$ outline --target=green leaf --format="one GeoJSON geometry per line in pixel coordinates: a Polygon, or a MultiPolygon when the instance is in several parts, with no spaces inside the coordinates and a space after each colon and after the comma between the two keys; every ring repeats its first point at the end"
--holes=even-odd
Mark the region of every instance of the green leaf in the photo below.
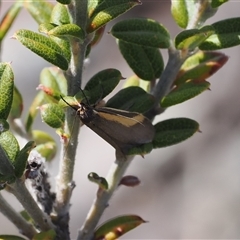
{"type": "Polygon", "coordinates": [[[14,78],[13,72],[11,67],[9,63],[0,63],[0,118],[4,119],[8,119],[7,118],[10,112],[13,98],[14,78]]]}
{"type": "Polygon", "coordinates": [[[32,16],[38,24],[45,23],[49,22],[50,20],[51,13],[53,9],[53,4],[49,2],[42,0],[40,1],[24,1],[24,5],[27,10],[32,16]]]}
{"type": "Polygon", "coordinates": [[[19,152],[13,164],[14,168],[15,176],[18,178],[22,177],[23,174],[26,168],[28,157],[31,150],[36,146],[34,141],[29,141],[19,152]]]}
{"type": "Polygon", "coordinates": [[[132,87],[132,86],[136,86],[141,88],[147,92],[149,92],[150,91],[151,83],[152,82],[143,80],[137,76],[135,75],[132,76],[127,79],[126,80],[123,86],[123,88],[132,87]]]}
{"type": "Polygon", "coordinates": [[[111,219],[105,222],[95,230],[94,236],[93,239],[96,240],[104,239],[107,240],[112,240],[117,239],[121,236],[123,235],[127,232],[135,228],[141,224],[146,222],[140,217],[136,215],[122,215],[124,216],[119,216],[111,219]]]}
{"type": "Polygon", "coordinates": [[[40,91],[41,92],[38,92],[33,101],[29,109],[28,115],[26,120],[25,127],[26,131],[29,132],[31,131],[31,129],[33,122],[36,117],[38,111],[37,108],[44,102],[45,98],[45,96],[44,92],[40,91]]]}
{"type": "Polygon", "coordinates": [[[205,42],[204,42],[198,47],[202,50],[216,50],[236,46],[240,44],[240,37],[239,39],[240,31],[240,18],[230,18],[232,19],[228,19],[217,22],[212,24],[212,26],[214,30],[214,34],[207,38],[205,42]]]}
{"type": "Polygon", "coordinates": [[[19,41],[26,47],[47,61],[55,65],[64,70],[68,70],[68,62],[64,55],[64,53],[59,45],[49,38],[40,34],[33,32],[29,30],[25,30],[21,29],[23,30],[18,30],[14,35],[13,37],[19,41]]]}
{"type": "Polygon", "coordinates": [[[40,155],[46,159],[47,161],[51,161],[54,157],[56,154],[57,149],[57,145],[54,139],[48,133],[38,130],[34,130],[32,133],[32,137],[34,141],[35,141],[37,146],[36,146],[35,150],[40,153],[40,155]]]}
{"type": "Polygon", "coordinates": [[[57,25],[49,23],[43,23],[39,25],[38,31],[45,34],[48,34],[50,30],[56,27],[57,25]]]}
{"type": "Polygon", "coordinates": [[[109,189],[108,188],[108,183],[105,178],[101,177],[97,174],[93,172],[92,172],[88,174],[88,177],[89,181],[90,181],[97,184],[98,185],[100,189],[105,190],[109,189]]]}
{"type": "Polygon", "coordinates": [[[149,110],[153,105],[155,101],[153,96],[152,95],[145,92],[142,88],[132,86],[134,87],[131,87],[125,88],[121,90],[111,98],[110,98],[106,104],[106,107],[115,108],[130,111],[136,112],[143,113],[149,110]]]}
{"type": "Polygon", "coordinates": [[[84,36],[84,32],[83,31],[80,27],[75,24],[65,24],[63,25],[57,26],[49,31],[48,34],[51,35],[59,37],[70,38],[74,37],[79,39],[79,40],[83,41],[84,36]]]}
{"type": "Polygon", "coordinates": [[[174,118],[176,119],[171,119],[167,120],[157,123],[154,127],[156,131],[155,136],[152,143],[154,148],[158,148],[170,146],[181,142],[189,138],[196,132],[199,130],[199,125],[196,121],[186,118],[174,118]]]}
{"type": "Polygon", "coordinates": [[[19,152],[19,146],[18,142],[13,134],[9,131],[5,131],[0,134],[0,144],[5,151],[9,159],[12,162],[13,166],[17,155],[19,152]]]}
{"type": "Polygon", "coordinates": [[[14,87],[13,96],[13,100],[11,110],[9,116],[10,119],[12,120],[18,118],[20,118],[22,114],[23,108],[23,101],[22,96],[21,94],[15,86],[14,87]]]}
{"type": "Polygon", "coordinates": [[[187,27],[188,23],[188,18],[187,1],[185,0],[176,0],[178,1],[172,0],[171,3],[171,12],[173,17],[175,21],[178,25],[180,27],[185,29],[187,27]]]}
{"type": "Polygon", "coordinates": [[[159,23],[158,22],[151,19],[135,18],[137,19],[131,19],[123,20],[115,24],[112,28],[110,32],[114,37],[124,41],[127,42],[144,46],[148,47],[161,48],[169,48],[170,44],[170,36],[167,30],[159,23]]]}
{"type": "Polygon", "coordinates": [[[90,23],[89,21],[88,31],[89,33],[94,31],[106,24],[110,21],[116,18],[120,15],[126,12],[135,6],[140,4],[141,2],[138,0],[114,0],[116,1],[109,0],[105,0],[103,1],[96,1],[96,4],[91,4],[89,13],[90,17],[90,23]]]}
{"type": "Polygon", "coordinates": [[[57,104],[53,103],[48,103],[50,104],[45,104],[40,107],[39,107],[41,114],[42,120],[46,123],[53,128],[59,128],[63,126],[65,118],[65,114],[62,108],[62,107],[57,104]]]}
{"type": "Polygon", "coordinates": [[[179,34],[176,37],[175,41],[175,45],[177,49],[188,49],[189,51],[193,51],[203,42],[210,36],[214,33],[214,28],[213,30],[212,26],[204,26],[203,28],[199,29],[192,29],[183,31],[179,34]]]}
{"type": "Polygon", "coordinates": [[[123,78],[120,72],[116,69],[113,69],[109,68],[111,69],[106,69],[99,72],[92,77],[87,83],[84,89],[84,90],[89,92],[90,96],[90,100],[89,98],[90,103],[95,104],[98,100],[102,99],[106,96],[113,91],[114,88],[118,85],[119,81],[123,78]]]}
{"type": "Polygon", "coordinates": [[[19,13],[22,8],[22,2],[18,1],[16,1],[16,2],[12,4],[8,10],[6,12],[4,16],[1,20],[0,25],[0,43],[2,40],[5,36],[9,30],[19,13]]]}
{"type": "Polygon", "coordinates": [[[190,81],[190,80],[178,86],[172,90],[169,94],[162,98],[161,103],[160,103],[162,107],[166,108],[183,102],[195,97],[196,96],[200,94],[206,90],[209,89],[210,85],[210,83],[206,81],[202,81],[194,80],[190,81]]]}
{"type": "Polygon", "coordinates": [[[212,0],[211,2],[211,6],[214,8],[216,8],[229,1],[227,0],[212,0]]]}
{"type": "Polygon", "coordinates": [[[160,52],[157,48],[147,47],[135,44],[130,43],[120,40],[118,42],[119,48],[123,56],[129,65],[136,75],[142,79],[150,81],[160,77],[161,74],[163,69],[164,65],[161,53],[160,52]]]}
{"type": "Polygon", "coordinates": [[[0,235],[0,240],[25,240],[27,239],[14,235],[0,235]]]}
{"type": "Polygon", "coordinates": [[[228,58],[225,54],[218,52],[213,52],[209,51],[205,52],[201,51],[198,51],[198,52],[187,59],[182,66],[176,79],[174,83],[175,85],[179,85],[191,79],[196,79],[200,80],[201,79],[203,80],[208,78],[218,71],[228,60],[228,58]]]}
{"type": "Polygon", "coordinates": [[[66,6],[63,5],[59,3],[57,3],[54,7],[52,11],[51,16],[50,23],[57,25],[61,25],[68,24],[72,21],[70,21],[70,16],[66,7],[66,6]]]}

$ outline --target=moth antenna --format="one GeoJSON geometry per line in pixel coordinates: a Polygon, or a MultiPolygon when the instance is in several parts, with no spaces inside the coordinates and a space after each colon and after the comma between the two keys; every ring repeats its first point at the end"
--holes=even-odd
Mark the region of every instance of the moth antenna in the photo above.
{"type": "Polygon", "coordinates": [[[90,103],[86,95],[82,89],[81,87],[80,90],[82,93],[88,105],[90,106],[90,103]]]}

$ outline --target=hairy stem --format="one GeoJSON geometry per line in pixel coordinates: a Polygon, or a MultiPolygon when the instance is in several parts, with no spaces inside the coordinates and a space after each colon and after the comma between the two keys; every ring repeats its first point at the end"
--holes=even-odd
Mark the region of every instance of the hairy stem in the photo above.
{"type": "Polygon", "coordinates": [[[105,209],[109,205],[109,201],[117,187],[125,172],[131,162],[133,158],[133,156],[129,156],[129,157],[123,159],[119,157],[117,157],[116,161],[113,163],[109,171],[106,179],[108,183],[108,190],[104,191],[103,191],[95,198],[85,221],[79,232],[77,240],[89,240],[93,238],[94,229],[95,229],[105,209]]]}
{"type": "Polygon", "coordinates": [[[33,224],[30,224],[17,212],[12,207],[3,197],[0,193],[0,212],[14,224],[19,230],[21,234],[29,238],[30,239],[32,239],[35,234],[38,234],[32,225],[33,224]]]}

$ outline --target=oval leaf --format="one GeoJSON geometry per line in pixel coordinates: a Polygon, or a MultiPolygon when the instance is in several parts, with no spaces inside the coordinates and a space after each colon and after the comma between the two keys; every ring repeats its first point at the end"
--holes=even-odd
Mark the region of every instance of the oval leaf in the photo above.
{"type": "Polygon", "coordinates": [[[62,108],[62,107],[57,104],[53,103],[48,103],[50,104],[45,104],[40,107],[39,107],[41,114],[42,120],[50,126],[54,128],[59,128],[63,126],[65,118],[65,114],[62,108]]]}
{"type": "Polygon", "coordinates": [[[156,21],[149,19],[136,18],[136,19],[123,20],[115,24],[112,28],[110,32],[115,38],[131,43],[149,47],[162,48],[169,48],[170,44],[170,37],[168,32],[161,24],[156,21]]]}
{"type": "Polygon", "coordinates": [[[51,16],[50,23],[57,25],[62,25],[71,23],[70,22],[70,18],[67,8],[63,4],[57,3],[54,7],[52,11],[51,16]]]}
{"type": "Polygon", "coordinates": [[[154,148],[158,148],[170,146],[181,142],[189,138],[196,132],[199,130],[199,125],[196,121],[186,118],[177,118],[175,119],[171,119],[160,122],[155,125],[154,126],[156,132],[152,143],[154,148]]]}
{"type": "Polygon", "coordinates": [[[54,41],[47,37],[29,30],[19,30],[14,34],[13,38],[17,39],[19,41],[26,47],[47,61],[55,65],[64,70],[68,70],[68,62],[64,56],[64,54],[60,46],[54,42],[54,41]]]}
{"type": "Polygon", "coordinates": [[[18,142],[13,134],[9,131],[5,131],[0,134],[0,144],[5,151],[8,157],[13,164],[13,166],[17,155],[19,152],[19,146],[18,142]]]}
{"type": "Polygon", "coordinates": [[[160,103],[162,107],[166,108],[183,102],[195,97],[196,96],[200,94],[206,90],[209,89],[210,83],[206,81],[201,81],[199,82],[196,80],[192,81],[189,81],[178,86],[172,90],[169,94],[162,98],[161,103],[160,103]]]}
{"type": "Polygon", "coordinates": [[[187,27],[188,23],[188,14],[187,5],[187,1],[183,0],[176,0],[178,1],[172,0],[171,3],[171,12],[173,17],[175,21],[178,25],[180,27],[185,29],[187,27]]]}
{"type": "Polygon", "coordinates": [[[161,74],[164,66],[163,59],[161,54],[159,50],[156,48],[140,46],[141,45],[134,44],[119,40],[118,42],[119,48],[123,56],[127,62],[128,64],[137,76],[144,80],[148,80],[150,81],[160,77],[161,74]]]}
{"type": "Polygon", "coordinates": [[[240,44],[240,40],[239,36],[240,32],[240,18],[230,18],[232,19],[228,19],[217,22],[213,24],[212,25],[212,26],[214,30],[214,34],[209,37],[206,41],[202,43],[199,47],[202,50],[214,50],[232,47],[240,44]]]}
{"type": "Polygon", "coordinates": [[[95,230],[94,236],[93,240],[101,240],[99,239],[112,240],[117,239],[121,236],[125,234],[127,232],[135,228],[141,224],[146,222],[140,217],[136,215],[126,215],[122,216],[119,216],[111,219],[105,222],[99,227],[95,230]]]}
{"type": "Polygon", "coordinates": [[[14,77],[12,69],[9,63],[0,63],[0,119],[7,119],[8,116],[10,112],[13,98],[14,81],[14,77]]]}
{"type": "Polygon", "coordinates": [[[135,6],[140,4],[141,2],[138,0],[116,0],[114,1],[110,0],[106,0],[104,1],[96,1],[96,4],[90,4],[90,22],[88,28],[88,32],[92,32],[96,30],[106,24],[120,15],[126,12],[135,6]]]}
{"type": "Polygon", "coordinates": [[[121,79],[123,79],[121,72],[116,69],[106,69],[99,72],[92,77],[87,83],[84,89],[84,90],[88,91],[90,95],[90,100],[89,98],[90,103],[95,104],[99,99],[103,99],[106,96],[113,91],[113,90],[118,84],[121,79]]]}
{"type": "Polygon", "coordinates": [[[100,189],[105,190],[109,189],[108,188],[108,183],[105,178],[101,177],[97,174],[93,172],[92,172],[88,174],[88,177],[89,181],[90,181],[97,184],[98,185],[100,189]]]}

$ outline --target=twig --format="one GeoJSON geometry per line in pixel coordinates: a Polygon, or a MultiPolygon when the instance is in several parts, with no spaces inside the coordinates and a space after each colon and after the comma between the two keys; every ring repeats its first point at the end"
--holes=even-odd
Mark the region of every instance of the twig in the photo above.
{"type": "Polygon", "coordinates": [[[108,190],[104,191],[99,195],[96,197],[92,205],[85,221],[78,234],[77,240],[88,240],[92,239],[94,233],[94,229],[95,229],[106,207],[108,207],[110,198],[111,198],[125,172],[131,162],[133,158],[133,156],[129,156],[129,157],[122,159],[119,156],[117,159],[112,165],[109,171],[106,179],[109,187],[108,190]]]}
{"type": "Polygon", "coordinates": [[[33,226],[29,223],[17,212],[12,207],[3,197],[0,192],[0,212],[12,222],[19,230],[22,235],[24,235],[30,239],[32,239],[35,234],[37,234],[37,233],[33,226]]]}

